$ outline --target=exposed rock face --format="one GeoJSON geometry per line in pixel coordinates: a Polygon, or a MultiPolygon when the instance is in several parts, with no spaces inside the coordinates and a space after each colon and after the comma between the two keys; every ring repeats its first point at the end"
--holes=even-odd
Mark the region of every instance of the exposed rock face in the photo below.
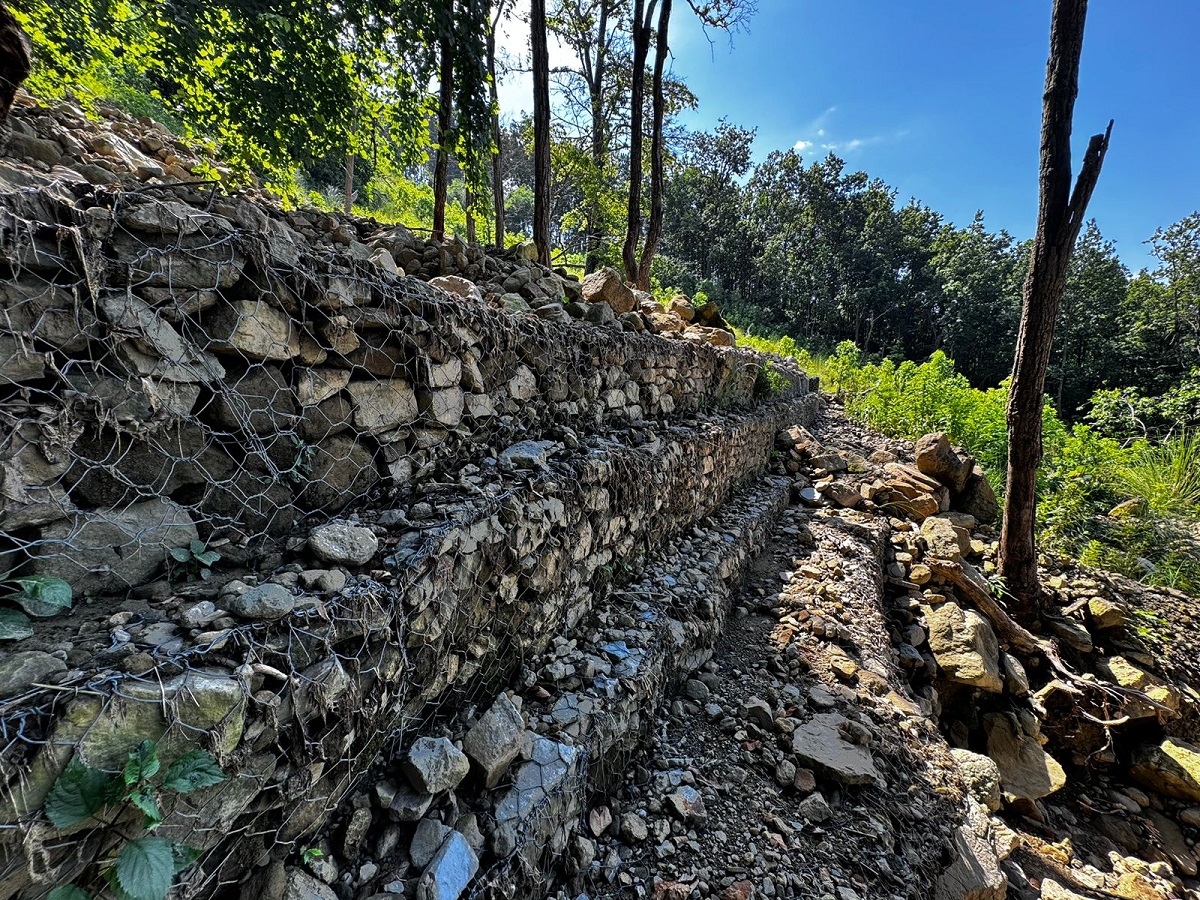
{"type": "Polygon", "coordinates": [[[486,787],[491,788],[497,784],[520,753],[525,732],[524,718],[508,696],[502,694],[466,735],[463,748],[466,754],[482,769],[486,787]]]}

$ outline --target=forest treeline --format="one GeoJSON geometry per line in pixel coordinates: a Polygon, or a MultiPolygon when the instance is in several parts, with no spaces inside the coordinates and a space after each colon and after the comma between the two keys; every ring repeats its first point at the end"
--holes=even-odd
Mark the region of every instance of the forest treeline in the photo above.
{"type": "MultiPolygon", "coordinates": [[[[20,0],[12,8],[34,42],[35,71],[27,86],[38,95],[104,98],[219,146],[222,156],[294,199],[348,207],[384,219],[495,244],[536,237],[540,201],[546,213],[554,261],[587,272],[609,264],[664,295],[677,290],[716,299],[730,320],[759,335],[789,335],[805,347],[827,349],[849,339],[868,357],[921,360],[941,349],[975,387],[994,388],[1010,372],[1030,243],[988,228],[982,213],[960,225],[831,155],[809,160],[793,149],[771,152],[755,164],[755,131],[723,121],[710,131],[692,131],[680,121],[700,100],[668,70],[672,0],[342,0],[338,3],[242,0],[20,0]],[[547,137],[535,141],[536,115],[498,108],[495,83],[529,58],[507,58],[496,38],[507,21],[542,22],[548,32],[571,60],[547,70],[551,100],[547,137]],[[539,185],[536,144],[549,146],[549,185],[539,185]]],[[[1197,213],[1147,236],[1156,265],[1131,274],[1093,221],[1080,236],[1059,320],[1046,393],[1068,421],[1089,416],[1114,436],[1163,435],[1200,419],[1200,217],[1197,213]]],[[[754,15],[754,0],[685,0],[675,15],[695,16],[711,34],[736,32],[754,15]]]]}

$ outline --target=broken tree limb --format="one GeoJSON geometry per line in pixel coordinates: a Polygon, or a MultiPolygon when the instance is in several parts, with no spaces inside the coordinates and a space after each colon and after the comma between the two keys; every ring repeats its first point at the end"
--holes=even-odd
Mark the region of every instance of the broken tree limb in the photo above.
{"type": "Polygon", "coordinates": [[[1047,655],[1048,645],[1012,619],[992,593],[987,582],[975,567],[967,563],[947,561],[928,556],[924,561],[934,575],[951,583],[987,618],[1000,638],[1019,651],[1047,655]]]}

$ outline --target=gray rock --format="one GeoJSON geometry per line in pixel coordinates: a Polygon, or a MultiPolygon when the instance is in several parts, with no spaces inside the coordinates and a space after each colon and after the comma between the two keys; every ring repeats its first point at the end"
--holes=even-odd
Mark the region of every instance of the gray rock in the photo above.
{"type": "Polygon", "coordinates": [[[283,900],[339,900],[332,888],[310,875],[298,869],[291,868],[286,871],[286,884],[283,900]]]}
{"type": "Polygon", "coordinates": [[[414,822],[420,820],[428,810],[433,800],[433,795],[419,793],[400,787],[391,797],[389,805],[390,813],[400,822],[414,822]]]}
{"type": "Polygon", "coordinates": [[[649,832],[645,820],[635,812],[628,812],[622,815],[620,822],[620,833],[625,840],[635,843],[643,842],[648,838],[649,832]]]}
{"type": "Polygon", "coordinates": [[[1060,764],[1042,749],[1037,733],[1028,733],[1023,722],[1014,714],[992,713],[983,716],[983,725],[987,738],[988,755],[998,767],[1002,789],[1007,799],[1037,800],[1056,791],[1066,783],[1066,775],[1060,764]]]}
{"type": "Polygon", "coordinates": [[[699,704],[705,703],[709,698],[711,694],[710,690],[707,685],[697,679],[688,679],[685,683],[683,691],[685,697],[699,704]]]}
{"type": "Polygon", "coordinates": [[[431,818],[425,818],[418,823],[409,850],[409,857],[413,865],[419,869],[424,869],[433,859],[451,831],[449,827],[431,818]]]}
{"type": "Polygon", "coordinates": [[[55,673],[65,671],[67,667],[63,661],[47,653],[36,651],[8,652],[0,661],[0,697],[10,697],[55,673]]]}
{"type": "Polygon", "coordinates": [[[969,800],[967,821],[954,832],[954,860],[942,873],[935,886],[934,900],[1005,900],[1008,883],[990,839],[990,829],[986,812],[977,804],[969,800]]]}
{"type": "Polygon", "coordinates": [[[842,737],[842,729],[849,724],[845,718],[835,713],[817,714],[793,733],[792,748],[800,762],[831,778],[845,784],[857,785],[874,784],[880,780],[870,752],[866,748],[849,742],[842,737]]]}
{"type": "Polygon", "coordinates": [[[686,824],[694,824],[706,820],[708,815],[701,794],[694,788],[685,785],[680,787],[667,796],[666,803],[668,810],[686,824]]]}
{"type": "Polygon", "coordinates": [[[121,510],[95,510],[77,514],[44,527],[32,548],[28,574],[60,577],[71,584],[77,597],[121,591],[147,582],[162,565],[170,549],[188,546],[200,536],[187,510],[170,500],[155,499],[131,505],[121,510]]]}
{"type": "Polygon", "coordinates": [[[823,795],[819,792],[814,792],[798,804],[797,810],[806,820],[816,823],[826,822],[833,814],[832,810],[823,795]]]}
{"type": "Polygon", "coordinates": [[[510,446],[499,454],[499,465],[502,471],[511,471],[519,469],[533,470],[546,468],[548,461],[548,453],[554,446],[554,442],[543,440],[539,441],[530,440],[519,442],[510,446]]]}
{"type": "Polygon", "coordinates": [[[309,549],[323,562],[338,565],[365,565],[375,556],[379,546],[378,538],[370,529],[342,521],[336,521],[314,528],[310,533],[308,540],[309,549]]]}
{"type": "Polygon", "coordinates": [[[479,868],[478,858],[463,836],[457,832],[451,833],[422,875],[417,887],[416,900],[457,900],[464,892],[479,868]]]}
{"type": "Polygon", "coordinates": [[[524,740],[525,724],[522,714],[507,695],[502,694],[468,732],[463,742],[463,748],[468,757],[483,770],[485,786],[489,788],[494,787],[499,781],[519,754],[524,740]]]}
{"type": "Polygon", "coordinates": [[[412,785],[421,793],[435,794],[455,788],[469,772],[470,764],[466,755],[447,738],[420,737],[414,742],[402,764],[402,769],[412,785]]]}
{"type": "Polygon", "coordinates": [[[281,585],[270,583],[251,588],[229,602],[230,611],[239,617],[254,621],[271,621],[279,619],[291,613],[295,606],[295,598],[289,590],[281,585]]]}

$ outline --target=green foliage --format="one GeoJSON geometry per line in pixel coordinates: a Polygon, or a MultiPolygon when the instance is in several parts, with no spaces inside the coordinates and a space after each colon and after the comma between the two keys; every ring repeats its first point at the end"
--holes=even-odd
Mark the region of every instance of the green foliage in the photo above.
{"type": "Polygon", "coordinates": [[[1149,511],[1157,516],[1191,520],[1200,518],[1200,431],[1188,431],[1158,446],[1142,443],[1136,447],[1129,462],[1118,470],[1117,476],[1129,494],[1144,501],[1149,511]]]}
{"type": "Polygon", "coordinates": [[[207,580],[211,575],[211,566],[221,559],[221,555],[218,551],[208,549],[204,542],[197,540],[192,540],[188,547],[172,548],[169,552],[170,557],[174,564],[176,573],[182,573],[188,581],[207,580]]]}
{"type": "Polygon", "coordinates": [[[73,592],[69,583],[55,576],[30,576],[8,579],[8,583],[15,585],[21,589],[17,592],[0,598],[0,603],[7,603],[11,606],[0,606],[0,640],[19,640],[32,636],[33,630],[29,616],[41,618],[51,617],[71,608],[73,601],[73,592]],[[22,609],[15,609],[11,607],[18,606],[22,609]]]}
{"type": "MultiPolygon", "coordinates": [[[[198,852],[170,839],[152,835],[163,821],[160,802],[164,794],[185,794],[223,782],[226,778],[211,755],[203,750],[188,751],[175,760],[155,782],[162,769],[156,742],[148,740],[129,753],[122,772],[115,774],[87,766],[74,756],[54,784],[45,802],[45,815],[56,828],[65,829],[93,820],[101,825],[114,828],[120,839],[113,857],[101,864],[110,888],[122,900],[164,900],[178,874],[198,859],[198,852]],[[133,837],[115,826],[128,806],[140,812],[145,835],[133,837]]],[[[91,895],[75,885],[66,885],[50,895],[57,900],[84,900],[91,895]]]]}

